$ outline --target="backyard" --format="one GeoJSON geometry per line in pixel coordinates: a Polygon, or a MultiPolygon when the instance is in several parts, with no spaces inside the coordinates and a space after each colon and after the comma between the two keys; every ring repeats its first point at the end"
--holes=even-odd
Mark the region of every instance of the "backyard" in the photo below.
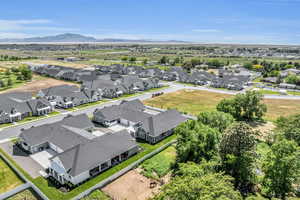
{"type": "MultiPolygon", "coordinates": [[[[186,113],[193,115],[198,115],[200,112],[216,110],[216,106],[222,99],[231,97],[231,95],[211,92],[206,91],[186,90],[181,90],[176,92],[165,94],[164,95],[147,100],[143,103],[150,106],[166,109],[170,109],[175,108],[181,112],[186,113]]],[[[264,99],[268,109],[265,119],[273,121],[280,116],[285,116],[293,114],[300,113],[300,100],[273,99],[264,99]]]]}
{"type": "Polygon", "coordinates": [[[13,196],[8,198],[7,200],[43,200],[39,197],[38,197],[32,189],[27,189],[19,193],[17,193],[17,194],[13,196]]]}
{"type": "Polygon", "coordinates": [[[175,162],[176,155],[176,151],[174,146],[171,146],[149,159],[143,162],[140,167],[142,168],[142,172],[141,173],[145,176],[149,178],[158,179],[166,175],[170,172],[172,164],[175,162]]]}
{"type": "Polygon", "coordinates": [[[8,191],[13,189],[18,186],[22,184],[23,182],[2,159],[0,158],[0,194],[8,191]]]}

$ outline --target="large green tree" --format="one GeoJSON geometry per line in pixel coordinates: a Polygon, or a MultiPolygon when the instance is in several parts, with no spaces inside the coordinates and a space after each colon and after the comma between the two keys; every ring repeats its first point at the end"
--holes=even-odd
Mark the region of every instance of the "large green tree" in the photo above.
{"type": "Polygon", "coordinates": [[[245,93],[235,95],[235,97],[228,99],[223,99],[217,106],[217,110],[220,111],[231,114],[232,116],[238,120],[247,120],[245,121],[261,120],[263,116],[266,112],[267,108],[265,104],[261,102],[263,97],[264,96],[260,93],[256,91],[248,91],[245,93]]]}
{"type": "Polygon", "coordinates": [[[242,198],[239,192],[234,190],[234,188],[231,182],[232,178],[221,173],[216,173],[205,170],[201,165],[197,165],[192,163],[186,164],[181,164],[179,168],[180,174],[171,179],[170,183],[165,185],[162,189],[162,192],[153,199],[158,200],[208,200],[212,199],[217,200],[241,200],[242,198]]]}
{"type": "Polygon", "coordinates": [[[177,144],[176,143],[177,160],[176,158],[177,163],[191,161],[198,163],[200,163],[203,159],[208,160],[212,159],[213,157],[217,155],[217,148],[220,138],[218,130],[209,127],[197,121],[187,121],[179,126],[175,131],[178,135],[177,144]]]}
{"type": "Polygon", "coordinates": [[[276,131],[281,134],[283,134],[286,138],[290,140],[294,140],[299,146],[300,144],[300,114],[295,114],[297,115],[292,115],[288,117],[279,117],[276,121],[276,127],[277,125],[276,131]]]}
{"type": "Polygon", "coordinates": [[[210,112],[203,112],[198,115],[197,120],[202,123],[209,126],[209,127],[218,129],[221,133],[222,132],[230,125],[235,121],[231,114],[217,111],[212,111],[210,112]]]}
{"type": "Polygon", "coordinates": [[[228,127],[223,135],[222,139],[220,143],[219,153],[221,158],[222,166],[223,170],[229,175],[235,178],[235,187],[244,193],[249,192],[255,180],[254,166],[255,162],[255,156],[256,138],[255,140],[256,133],[249,125],[243,122],[237,122],[228,127]]]}
{"type": "Polygon", "coordinates": [[[274,143],[271,147],[271,152],[268,154],[266,159],[263,164],[263,171],[265,175],[263,180],[263,184],[265,187],[270,197],[275,197],[285,199],[288,193],[293,192],[294,190],[293,186],[300,184],[300,149],[294,141],[285,139],[280,139],[274,143]]]}

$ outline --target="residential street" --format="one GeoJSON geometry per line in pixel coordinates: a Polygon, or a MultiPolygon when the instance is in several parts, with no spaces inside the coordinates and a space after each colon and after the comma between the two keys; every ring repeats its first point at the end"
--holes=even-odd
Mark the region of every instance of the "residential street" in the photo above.
{"type": "MultiPolygon", "coordinates": [[[[71,114],[76,115],[86,113],[84,114],[91,115],[96,108],[102,108],[105,106],[110,106],[115,104],[119,104],[123,100],[130,100],[139,99],[142,101],[151,98],[153,93],[161,92],[168,93],[177,91],[183,89],[202,90],[233,95],[239,93],[239,92],[223,90],[203,87],[201,86],[193,86],[185,85],[177,83],[170,82],[166,84],[170,85],[170,87],[162,89],[163,90],[152,92],[144,93],[140,95],[126,98],[119,100],[114,100],[98,105],[93,106],[78,110],[66,112],[63,112],[62,114],[47,118],[42,119],[35,121],[29,122],[25,124],[16,125],[11,127],[0,129],[0,141],[3,140],[14,137],[17,137],[20,133],[22,129],[27,129],[33,126],[37,126],[49,123],[53,123],[62,120],[67,114],[71,114]]],[[[300,100],[300,96],[291,96],[269,95],[265,95],[265,98],[278,99],[285,99],[300,100]]]]}

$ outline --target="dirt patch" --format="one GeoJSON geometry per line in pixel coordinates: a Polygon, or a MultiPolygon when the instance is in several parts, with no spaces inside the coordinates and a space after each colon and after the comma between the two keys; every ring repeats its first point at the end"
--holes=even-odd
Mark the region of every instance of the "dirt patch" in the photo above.
{"type": "Polygon", "coordinates": [[[30,92],[34,94],[36,94],[39,90],[44,89],[50,87],[62,85],[68,84],[66,85],[79,85],[74,83],[73,83],[55,79],[51,78],[45,78],[41,77],[39,78],[35,78],[30,82],[26,83],[23,85],[19,87],[6,90],[0,93],[13,92],[30,92]]]}
{"type": "MultiPolygon", "coordinates": [[[[103,188],[102,191],[106,193],[108,195],[113,199],[120,200],[144,200],[148,199],[152,197],[160,191],[161,185],[159,182],[145,177],[139,173],[140,169],[136,169],[130,171],[124,175],[108,185],[103,188]]],[[[167,176],[163,178],[163,182],[166,182],[165,183],[169,180],[169,176],[167,176]]]]}
{"type": "Polygon", "coordinates": [[[255,122],[249,124],[253,127],[253,129],[260,132],[260,134],[258,138],[265,141],[266,140],[267,140],[270,135],[271,133],[272,135],[272,132],[276,127],[273,122],[267,121],[269,122],[263,123],[258,123],[260,122],[255,123],[255,122]]]}

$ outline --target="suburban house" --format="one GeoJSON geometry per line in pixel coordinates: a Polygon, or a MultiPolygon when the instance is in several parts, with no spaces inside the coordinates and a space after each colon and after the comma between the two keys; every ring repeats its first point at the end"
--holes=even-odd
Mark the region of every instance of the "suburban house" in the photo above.
{"type": "Polygon", "coordinates": [[[178,111],[174,110],[170,110],[159,112],[155,112],[151,111],[147,108],[138,100],[134,100],[132,101],[123,101],[118,105],[114,105],[109,107],[105,107],[101,109],[96,109],[94,113],[93,121],[102,125],[106,127],[121,126],[129,131],[135,138],[143,140],[152,144],[156,143],[160,141],[173,133],[173,131],[178,125],[187,120],[186,118],[181,115],[178,111]]]}
{"type": "Polygon", "coordinates": [[[126,129],[115,132],[111,132],[98,136],[93,133],[94,128],[93,124],[85,114],[75,116],[68,116],[58,122],[30,128],[22,131],[20,135],[18,145],[26,151],[33,154],[45,151],[50,152],[48,170],[47,169],[48,175],[62,185],[77,185],[97,175],[107,169],[127,159],[139,151],[139,147],[135,140],[126,129]]]}
{"type": "Polygon", "coordinates": [[[40,90],[36,96],[45,98],[51,102],[53,106],[59,107],[62,108],[69,108],[83,104],[94,102],[98,101],[102,99],[102,92],[100,89],[92,90],[88,88],[85,87],[79,88],[76,86],[66,85],[62,85],[60,86],[56,86],[40,90]]]}
{"type": "Polygon", "coordinates": [[[17,93],[6,93],[0,94],[0,124],[3,123],[10,123],[22,120],[26,117],[33,116],[37,116],[46,115],[52,112],[53,111],[53,107],[47,99],[43,98],[33,98],[31,94],[29,93],[19,92],[15,92],[17,93]]]}

